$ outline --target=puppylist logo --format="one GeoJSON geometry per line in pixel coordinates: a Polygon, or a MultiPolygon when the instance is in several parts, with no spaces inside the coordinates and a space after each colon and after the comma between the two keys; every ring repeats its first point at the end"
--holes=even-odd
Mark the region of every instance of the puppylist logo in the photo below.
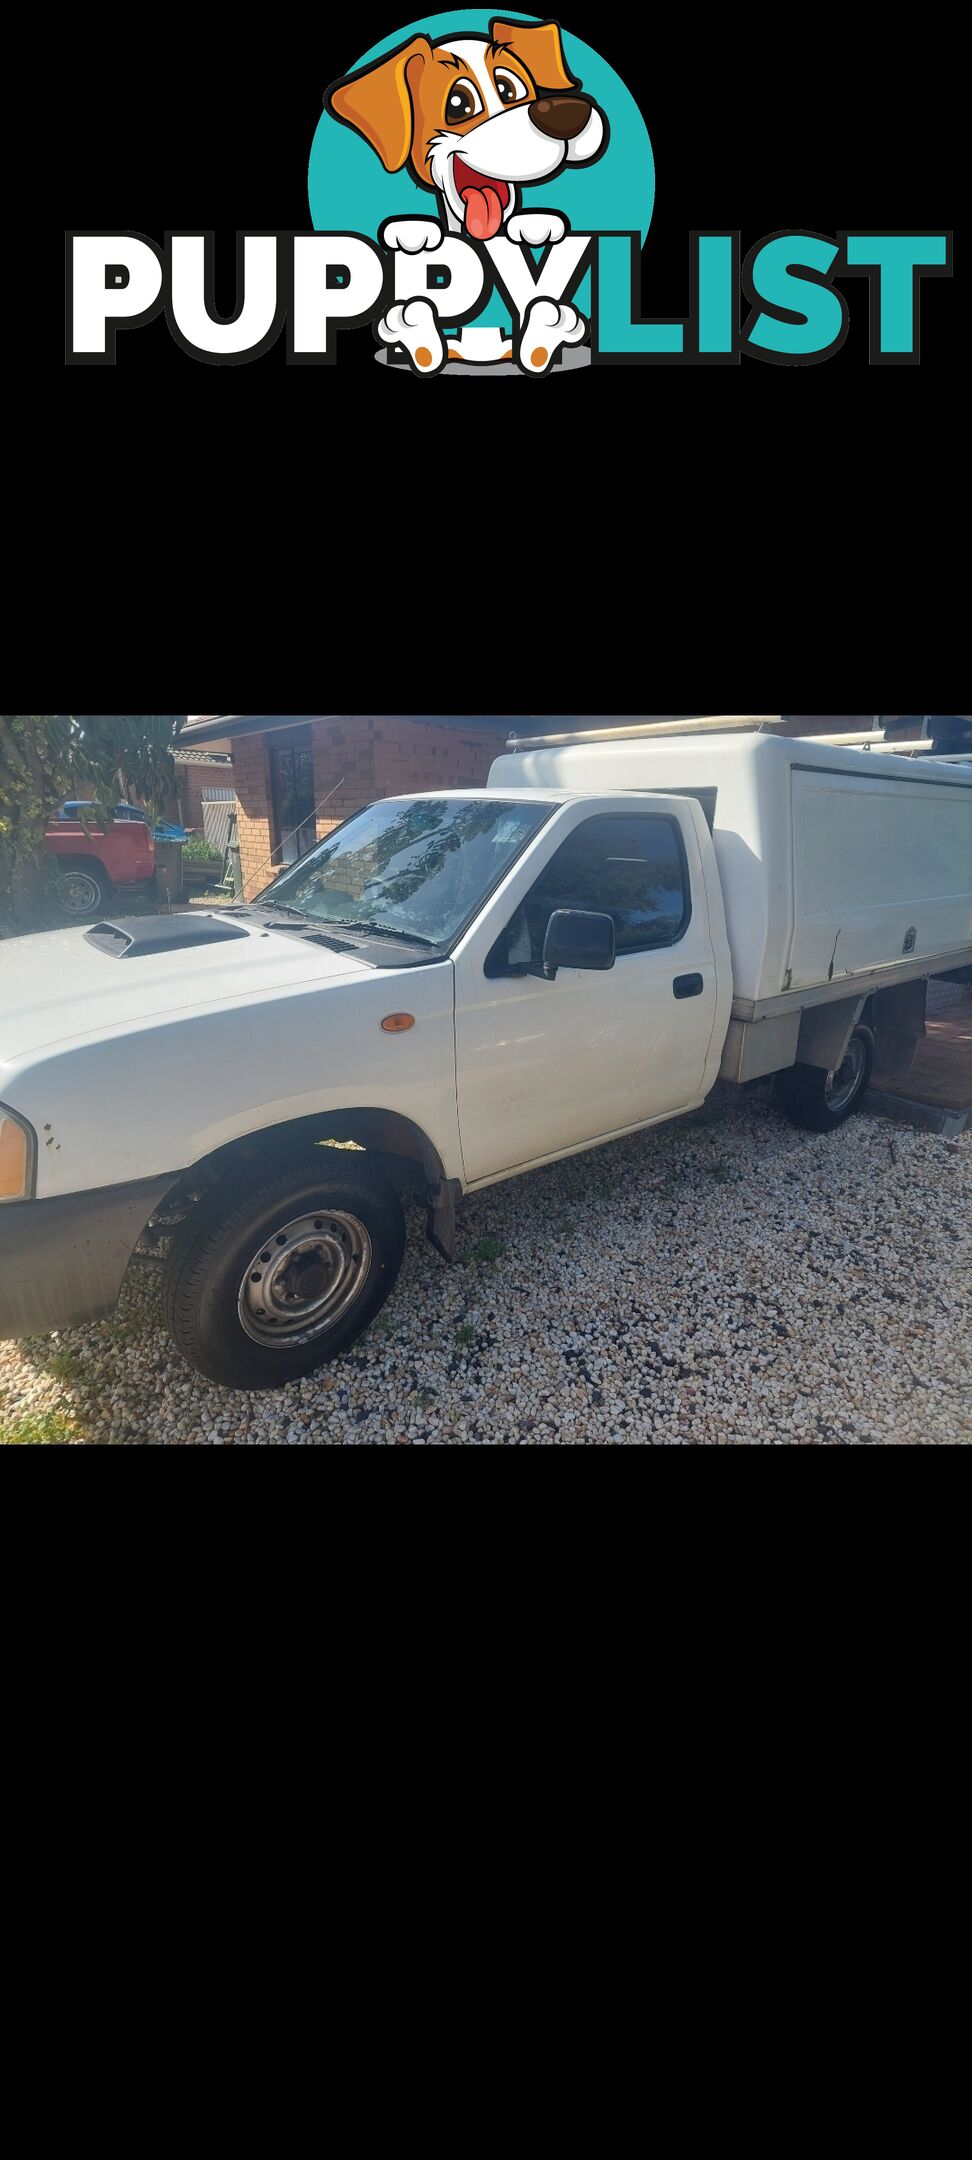
{"type": "Polygon", "coordinates": [[[308,183],[312,231],[237,235],[237,312],[225,319],[215,313],[214,235],[207,232],[169,232],[163,250],[139,232],[67,232],[67,361],[78,364],[112,364],[119,328],[136,329],[164,311],[173,340],[193,359],[230,364],[257,358],[285,331],[288,361],[333,364],[343,328],[373,322],[379,366],[415,377],[559,374],[594,364],[736,364],[743,355],[794,365],[827,359],[839,350],[849,330],[843,278],[865,275],[870,283],[870,360],[881,365],[918,363],[921,277],[952,274],[951,233],[846,230],[833,237],[809,231],[773,232],[742,256],[739,232],[712,229],[690,235],[690,307],[685,320],[640,317],[641,256],[654,208],[654,159],[645,120],[621,78],[594,48],[552,20],[481,16],[475,11],[422,17],[380,42],[329,85],[311,150],[308,183]]]}

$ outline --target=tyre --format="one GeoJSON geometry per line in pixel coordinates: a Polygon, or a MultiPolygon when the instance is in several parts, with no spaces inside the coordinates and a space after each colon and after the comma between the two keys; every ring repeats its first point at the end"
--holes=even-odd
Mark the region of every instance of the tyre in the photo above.
{"type": "Polygon", "coordinates": [[[172,1240],[164,1280],[165,1322],[181,1354],[193,1368],[220,1384],[248,1389],[273,1389],[309,1372],[345,1351],[374,1319],[395,1285],[405,1251],[405,1222],[400,1200],[385,1180],[365,1170],[333,1168],[333,1158],[273,1172],[241,1193],[239,1186],[222,1185],[195,1206],[172,1240]]]}
{"type": "Polygon", "coordinates": [[[105,913],[112,906],[113,890],[111,879],[98,862],[80,861],[69,863],[59,872],[56,883],[57,904],[61,913],[72,920],[81,921],[95,918],[105,913]]]}
{"type": "Polygon", "coordinates": [[[868,1028],[859,1027],[852,1033],[842,1065],[828,1074],[820,1068],[799,1064],[778,1077],[777,1092],[781,1105],[792,1122],[801,1128],[819,1132],[833,1131],[843,1124],[858,1107],[870,1080],[874,1050],[873,1039],[868,1028]]]}

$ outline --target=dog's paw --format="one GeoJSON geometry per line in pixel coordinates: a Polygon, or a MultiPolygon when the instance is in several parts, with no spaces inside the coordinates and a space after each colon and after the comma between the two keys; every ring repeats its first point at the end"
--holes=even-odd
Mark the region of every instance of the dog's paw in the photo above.
{"type": "Polygon", "coordinates": [[[413,254],[434,249],[440,245],[443,235],[441,226],[434,220],[418,216],[387,220],[380,231],[380,242],[386,249],[413,254]]]}
{"type": "Polygon", "coordinates": [[[568,221],[554,211],[539,210],[527,213],[515,213],[508,221],[505,228],[506,233],[515,243],[538,247],[561,241],[568,229],[568,221]]]}
{"type": "Polygon", "coordinates": [[[562,345],[583,342],[588,332],[588,322],[571,303],[558,303],[548,298],[536,298],[530,304],[523,322],[517,358],[519,367],[528,374],[536,376],[545,374],[553,364],[562,345]]]}
{"type": "Polygon", "coordinates": [[[401,345],[415,374],[430,375],[437,373],[446,361],[446,350],[441,337],[435,312],[429,302],[417,298],[401,303],[392,304],[377,326],[377,333],[382,342],[390,346],[401,345]]]}

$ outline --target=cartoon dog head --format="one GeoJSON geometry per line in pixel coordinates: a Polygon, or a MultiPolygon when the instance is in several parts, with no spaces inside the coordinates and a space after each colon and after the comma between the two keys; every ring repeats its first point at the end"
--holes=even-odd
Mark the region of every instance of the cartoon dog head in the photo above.
{"type": "Polygon", "coordinates": [[[419,184],[437,190],[446,205],[450,224],[480,241],[493,238],[514,209],[518,188],[546,178],[568,163],[589,163],[607,147],[607,121],[567,69],[558,23],[528,25],[493,19],[489,36],[461,33],[433,43],[424,33],[367,67],[330,86],[323,102],[334,117],[358,131],[371,144],[389,173],[408,167],[419,184]]]}

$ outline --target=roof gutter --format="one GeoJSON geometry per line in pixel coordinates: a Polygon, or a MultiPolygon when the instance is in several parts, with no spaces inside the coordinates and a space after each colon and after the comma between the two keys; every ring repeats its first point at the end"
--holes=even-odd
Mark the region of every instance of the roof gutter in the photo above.
{"type": "Polygon", "coordinates": [[[198,720],[190,719],[178,738],[178,746],[184,748],[217,740],[225,736],[236,737],[305,725],[312,719],[342,717],[337,715],[312,715],[302,714],[291,716],[207,716],[198,720]]]}

